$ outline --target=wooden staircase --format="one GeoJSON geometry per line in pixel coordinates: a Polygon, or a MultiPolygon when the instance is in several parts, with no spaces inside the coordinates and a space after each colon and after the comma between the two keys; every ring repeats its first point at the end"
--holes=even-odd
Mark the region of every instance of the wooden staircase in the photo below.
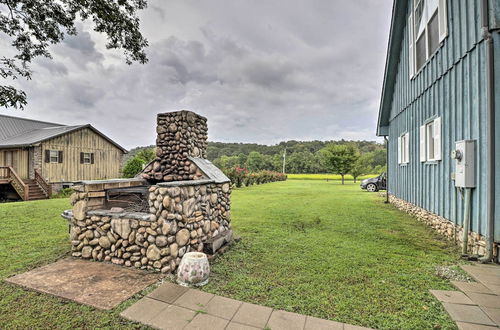
{"type": "Polygon", "coordinates": [[[34,179],[21,179],[14,169],[12,167],[4,166],[0,166],[0,184],[10,184],[24,201],[32,200],[47,199],[51,196],[51,185],[45,181],[38,171],[35,171],[34,179]]]}
{"type": "Polygon", "coordinates": [[[31,179],[26,179],[22,181],[28,186],[28,199],[26,200],[35,200],[46,199],[49,197],[46,193],[35,180],[31,179]]]}

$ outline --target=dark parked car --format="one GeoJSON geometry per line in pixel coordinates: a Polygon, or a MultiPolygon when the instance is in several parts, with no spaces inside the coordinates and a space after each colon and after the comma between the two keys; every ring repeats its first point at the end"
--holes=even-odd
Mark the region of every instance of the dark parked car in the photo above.
{"type": "Polygon", "coordinates": [[[374,178],[370,178],[368,179],[362,180],[360,185],[361,189],[365,189],[370,192],[375,192],[379,190],[385,190],[386,188],[386,173],[382,173],[382,174],[374,178]]]}

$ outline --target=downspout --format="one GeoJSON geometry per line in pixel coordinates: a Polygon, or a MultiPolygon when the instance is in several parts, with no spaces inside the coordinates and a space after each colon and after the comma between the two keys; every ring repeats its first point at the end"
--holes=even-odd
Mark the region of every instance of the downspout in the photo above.
{"type": "Polygon", "coordinates": [[[386,198],[385,202],[386,204],[389,203],[389,143],[387,136],[384,136],[385,143],[386,149],[386,198]]]}
{"type": "Polygon", "coordinates": [[[486,255],[478,260],[483,263],[492,261],[493,256],[494,228],[495,213],[495,204],[494,200],[495,196],[495,174],[494,170],[495,166],[495,111],[494,76],[494,60],[493,39],[489,30],[488,0],[482,0],[481,5],[482,35],[486,43],[486,66],[487,74],[486,78],[487,98],[487,168],[487,210],[486,255]]]}

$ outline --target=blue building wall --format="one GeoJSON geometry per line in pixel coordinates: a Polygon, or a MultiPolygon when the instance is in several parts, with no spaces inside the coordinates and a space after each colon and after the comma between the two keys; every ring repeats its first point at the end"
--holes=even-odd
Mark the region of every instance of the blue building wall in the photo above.
{"type": "MultiPolygon", "coordinates": [[[[482,234],[486,232],[486,73],[485,57],[486,44],[481,35],[480,0],[470,0],[464,1],[448,0],[448,36],[441,47],[418,74],[411,81],[409,77],[408,50],[408,32],[405,26],[389,122],[389,191],[396,196],[441,216],[461,226],[463,217],[463,201],[451,178],[454,168],[454,161],[449,157],[456,140],[476,139],[476,187],[473,191],[472,218],[471,230],[482,234]],[[425,121],[434,116],[441,116],[442,160],[435,162],[420,162],[419,139],[419,128],[425,121]],[[406,131],[410,132],[410,161],[405,167],[397,163],[397,138],[406,131]]],[[[499,212],[497,212],[495,227],[495,239],[500,240],[499,212]]],[[[498,46],[499,38],[496,32],[496,61],[499,57],[498,46]]],[[[499,85],[498,73],[500,70],[496,70],[496,78],[499,85]]],[[[407,18],[411,6],[409,4],[407,18]]],[[[500,104],[497,100],[497,110],[500,104]]]]}

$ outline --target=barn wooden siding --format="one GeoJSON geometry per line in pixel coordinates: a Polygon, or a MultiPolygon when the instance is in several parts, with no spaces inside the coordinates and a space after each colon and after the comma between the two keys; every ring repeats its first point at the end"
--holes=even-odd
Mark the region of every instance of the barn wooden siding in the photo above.
{"type": "Polygon", "coordinates": [[[23,179],[27,179],[29,176],[29,148],[18,148],[16,149],[0,149],[0,166],[8,166],[12,165],[17,174],[23,179]],[[6,156],[6,152],[12,152],[13,156],[12,160],[12,164],[7,164],[6,156]]]}
{"type": "MultiPolygon", "coordinates": [[[[389,131],[389,153],[391,160],[389,164],[389,189],[394,195],[461,225],[463,218],[463,202],[460,194],[455,188],[451,175],[454,171],[454,161],[449,157],[456,140],[476,139],[476,187],[473,191],[472,219],[471,230],[483,234],[486,230],[486,97],[485,44],[481,37],[480,0],[467,1],[448,1],[448,35],[443,45],[413,80],[409,80],[408,47],[408,30],[406,25],[392,104],[389,131]],[[439,115],[442,119],[442,160],[435,163],[421,163],[419,157],[419,128],[428,118],[439,115]],[[397,161],[397,138],[405,131],[410,131],[410,162],[405,166],[400,166],[397,161]]],[[[499,212],[497,211],[495,229],[495,240],[500,240],[499,212]]],[[[495,41],[500,41],[497,33],[495,41]]]]}
{"type": "Polygon", "coordinates": [[[61,182],[87,180],[94,180],[116,178],[120,177],[120,165],[123,152],[114,145],[88,128],[84,128],[49,140],[42,143],[42,175],[50,182],[61,182]],[[63,163],[45,163],[45,150],[54,150],[63,151],[63,163]],[[80,152],[85,152],[94,153],[94,164],[80,164],[80,152]]]}

